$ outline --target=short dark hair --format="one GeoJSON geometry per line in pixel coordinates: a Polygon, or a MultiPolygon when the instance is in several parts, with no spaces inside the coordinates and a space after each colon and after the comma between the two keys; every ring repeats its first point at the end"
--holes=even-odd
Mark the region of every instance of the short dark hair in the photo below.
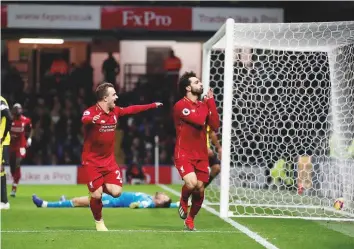
{"type": "Polygon", "coordinates": [[[163,203],[162,207],[165,208],[169,208],[171,204],[172,200],[169,198],[168,200],[163,203]]]}
{"type": "Polygon", "coordinates": [[[179,92],[182,97],[186,96],[187,91],[186,88],[187,87],[191,84],[190,79],[192,77],[196,77],[196,74],[192,71],[190,72],[186,72],[180,77],[179,82],[179,92]]]}
{"type": "Polygon", "coordinates": [[[107,89],[111,87],[114,88],[114,85],[110,83],[106,82],[99,84],[97,87],[95,92],[97,101],[100,101],[104,99],[107,95],[107,89]]]}

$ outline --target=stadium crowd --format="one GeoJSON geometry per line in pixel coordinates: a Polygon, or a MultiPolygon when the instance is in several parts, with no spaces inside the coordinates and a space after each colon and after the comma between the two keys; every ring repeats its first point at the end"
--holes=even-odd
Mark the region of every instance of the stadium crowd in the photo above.
{"type": "MultiPolygon", "coordinates": [[[[89,106],[95,103],[95,97],[93,91],[93,69],[88,63],[79,66],[71,65],[66,74],[56,75],[48,73],[42,77],[39,93],[34,93],[34,90],[27,87],[16,68],[8,63],[3,56],[1,68],[2,95],[8,99],[10,107],[15,103],[21,103],[25,116],[31,118],[34,131],[32,146],[28,149],[26,157],[22,164],[33,165],[61,165],[70,164],[79,165],[81,161],[81,154],[83,139],[83,131],[81,123],[81,117],[84,110],[89,106]]],[[[119,93],[118,106],[124,106],[161,101],[165,104],[163,109],[155,110],[133,116],[124,117],[119,120],[116,145],[119,150],[117,162],[127,164],[137,163],[142,164],[154,164],[154,136],[159,135],[160,152],[159,159],[161,164],[172,164],[173,159],[174,131],[171,115],[173,96],[163,94],[163,88],[160,82],[151,82],[157,79],[152,78],[147,80],[138,82],[132,91],[119,93]]]]}

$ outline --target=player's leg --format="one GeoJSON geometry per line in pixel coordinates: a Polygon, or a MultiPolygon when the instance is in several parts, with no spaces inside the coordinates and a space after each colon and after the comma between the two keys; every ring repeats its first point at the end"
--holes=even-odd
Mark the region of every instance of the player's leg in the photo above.
{"type": "Polygon", "coordinates": [[[121,195],[122,191],[122,187],[123,183],[122,174],[120,168],[115,168],[117,169],[112,170],[107,174],[105,174],[103,178],[104,180],[104,186],[106,191],[103,191],[106,193],[114,197],[118,197],[121,195]]]}
{"type": "Polygon", "coordinates": [[[96,168],[88,167],[87,166],[86,171],[89,181],[87,185],[90,192],[90,208],[94,218],[96,225],[96,230],[99,231],[109,231],[106,227],[102,218],[102,210],[103,206],[102,201],[102,197],[104,180],[102,175],[96,168]]]}
{"type": "Polygon", "coordinates": [[[90,197],[86,196],[81,196],[83,197],[74,197],[71,201],[74,207],[89,207],[90,203],[90,197]]]}
{"type": "Polygon", "coordinates": [[[178,211],[181,218],[182,219],[186,219],[188,214],[188,200],[191,195],[197,184],[197,178],[192,165],[190,161],[186,160],[175,159],[175,166],[177,169],[181,177],[184,181],[184,185],[182,187],[181,192],[180,205],[178,211]]]}
{"type": "Polygon", "coordinates": [[[100,181],[101,186],[96,189],[92,192],[90,192],[90,208],[94,218],[96,225],[96,230],[99,231],[108,231],[108,229],[106,227],[102,218],[102,210],[103,206],[102,199],[103,187],[102,189],[103,182],[103,178],[100,178],[99,183],[100,181]]]}
{"type": "MultiPolygon", "coordinates": [[[[55,202],[50,202],[42,200],[42,199],[35,195],[33,195],[32,198],[33,203],[38,207],[43,208],[65,208],[78,207],[81,205],[76,205],[73,201],[75,198],[72,200],[59,201],[55,202]]],[[[87,203],[86,207],[89,206],[88,203],[89,202],[88,197],[86,197],[87,203]]],[[[79,198],[81,198],[80,196],[79,198]]]]}
{"type": "Polygon", "coordinates": [[[209,158],[210,173],[209,174],[209,180],[205,185],[205,189],[211,183],[216,176],[220,173],[221,169],[220,165],[220,161],[217,157],[217,155],[213,153],[214,154],[210,157],[209,158]]]}
{"type": "Polygon", "coordinates": [[[120,207],[124,207],[124,200],[118,197],[114,197],[108,194],[103,193],[102,198],[103,207],[105,208],[120,207]]]}
{"type": "Polygon", "coordinates": [[[12,190],[10,196],[15,197],[16,195],[17,189],[21,176],[21,172],[20,163],[22,159],[18,152],[11,152],[10,155],[10,164],[11,172],[13,179],[12,190]]]}
{"type": "Polygon", "coordinates": [[[207,161],[198,161],[196,165],[196,167],[195,171],[197,179],[197,183],[196,187],[192,193],[192,205],[188,216],[186,220],[185,221],[185,226],[188,230],[193,231],[195,230],[194,223],[194,219],[195,217],[198,213],[202,206],[204,199],[204,193],[205,185],[208,181],[209,179],[209,175],[208,168],[209,162],[207,161]]]}
{"type": "Polygon", "coordinates": [[[7,193],[6,174],[4,167],[4,165],[8,164],[8,157],[9,153],[8,148],[9,150],[8,145],[0,145],[0,156],[1,174],[0,172],[1,180],[1,200],[0,209],[9,209],[10,207],[10,205],[8,201],[7,193]]]}

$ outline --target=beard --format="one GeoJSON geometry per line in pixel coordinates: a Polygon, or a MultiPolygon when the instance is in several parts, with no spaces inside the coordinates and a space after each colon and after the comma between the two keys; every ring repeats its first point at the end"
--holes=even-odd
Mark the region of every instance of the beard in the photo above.
{"type": "Polygon", "coordinates": [[[192,87],[191,92],[191,94],[195,95],[193,96],[198,96],[198,98],[200,98],[203,92],[203,88],[199,89],[193,89],[192,87]]]}

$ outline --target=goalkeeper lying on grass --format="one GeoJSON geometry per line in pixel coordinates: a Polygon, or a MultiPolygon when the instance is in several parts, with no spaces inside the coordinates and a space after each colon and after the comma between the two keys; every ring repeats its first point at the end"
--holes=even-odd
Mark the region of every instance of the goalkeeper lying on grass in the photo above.
{"type": "MultiPolygon", "coordinates": [[[[172,203],[169,196],[162,192],[158,192],[153,196],[144,193],[138,192],[124,192],[118,197],[113,197],[109,195],[105,194],[102,195],[102,199],[103,207],[124,208],[128,207],[133,208],[177,208],[180,202],[172,203]]],[[[33,202],[37,207],[50,208],[60,208],[83,207],[89,207],[90,200],[88,196],[76,197],[70,200],[66,200],[64,196],[61,197],[60,201],[56,202],[51,202],[45,201],[41,199],[38,196],[34,195],[32,197],[33,202]]]]}

